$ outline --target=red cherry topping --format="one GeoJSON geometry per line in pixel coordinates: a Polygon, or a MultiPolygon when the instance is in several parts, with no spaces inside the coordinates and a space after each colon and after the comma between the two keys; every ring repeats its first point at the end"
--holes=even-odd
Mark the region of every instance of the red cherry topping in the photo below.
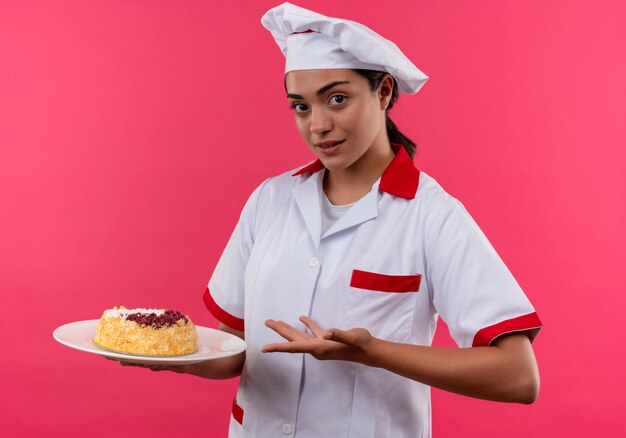
{"type": "Polygon", "coordinates": [[[155,329],[158,329],[166,325],[169,326],[177,325],[177,321],[184,319],[185,323],[188,323],[188,320],[184,314],[178,311],[170,310],[166,310],[163,314],[159,315],[155,313],[135,313],[127,315],[126,319],[142,325],[149,326],[155,329]]]}

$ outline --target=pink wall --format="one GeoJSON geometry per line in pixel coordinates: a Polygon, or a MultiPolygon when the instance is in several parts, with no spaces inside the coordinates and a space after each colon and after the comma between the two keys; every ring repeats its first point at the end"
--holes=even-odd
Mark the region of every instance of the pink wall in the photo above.
{"type": "MultiPolygon", "coordinates": [[[[214,382],[175,374],[123,368],[112,362],[63,347],[52,339],[53,328],[70,321],[97,318],[103,309],[115,305],[172,307],[186,311],[199,325],[216,325],[203,306],[201,294],[249,192],[262,180],[313,159],[297,133],[282,90],[283,61],[275,43],[259,23],[261,15],[278,1],[53,1],[1,1],[0,6],[0,273],[2,346],[0,412],[3,436],[108,436],[130,427],[141,427],[143,436],[224,436],[236,381],[214,382]]],[[[626,134],[622,127],[626,114],[626,11],[621,1],[349,1],[301,1],[297,4],[363,22],[396,42],[431,79],[417,96],[403,96],[392,114],[397,123],[421,145],[417,166],[434,177],[471,212],[536,306],[545,326],[534,345],[543,380],[539,399],[530,406],[491,403],[433,390],[433,424],[436,437],[586,437],[623,435],[624,354],[622,348],[624,289],[618,278],[623,272],[626,208],[626,134]]],[[[450,344],[444,327],[436,339],[439,345],[450,344]]]]}

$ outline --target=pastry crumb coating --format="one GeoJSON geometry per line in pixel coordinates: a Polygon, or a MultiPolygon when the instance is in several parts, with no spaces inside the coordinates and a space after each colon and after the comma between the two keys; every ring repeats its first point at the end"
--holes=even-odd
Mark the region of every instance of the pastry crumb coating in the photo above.
{"type": "MultiPolygon", "coordinates": [[[[156,328],[150,325],[141,324],[135,321],[126,319],[128,315],[108,316],[106,309],[99,321],[93,341],[97,346],[107,349],[128,354],[151,356],[176,356],[194,353],[198,351],[198,336],[196,327],[188,316],[179,319],[173,324],[166,324],[156,328]]],[[[119,310],[126,310],[123,306],[119,310]]]]}

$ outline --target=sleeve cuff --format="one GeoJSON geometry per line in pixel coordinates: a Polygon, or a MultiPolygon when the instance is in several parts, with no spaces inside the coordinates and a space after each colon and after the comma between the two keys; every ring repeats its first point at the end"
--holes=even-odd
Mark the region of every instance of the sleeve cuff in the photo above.
{"type": "Polygon", "coordinates": [[[222,309],[215,301],[212,296],[208,287],[207,287],[204,293],[203,299],[206,306],[210,312],[217,320],[231,328],[240,331],[244,331],[244,319],[236,317],[222,309]]]}
{"type": "Polygon", "coordinates": [[[472,347],[481,346],[489,346],[493,340],[506,333],[528,331],[531,342],[533,342],[539,331],[543,326],[536,312],[535,312],[506,320],[479,330],[476,334],[473,340],[472,347]]]}

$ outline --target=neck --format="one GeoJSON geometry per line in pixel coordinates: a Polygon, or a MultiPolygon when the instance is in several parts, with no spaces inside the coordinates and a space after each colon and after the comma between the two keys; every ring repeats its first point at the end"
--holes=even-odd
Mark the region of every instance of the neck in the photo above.
{"type": "Polygon", "coordinates": [[[358,199],[371,190],[372,186],[381,175],[393,159],[395,155],[388,139],[384,139],[387,140],[378,144],[373,144],[354,164],[343,170],[332,171],[326,170],[324,177],[323,186],[325,192],[331,201],[334,199],[346,203],[358,199]]]}

